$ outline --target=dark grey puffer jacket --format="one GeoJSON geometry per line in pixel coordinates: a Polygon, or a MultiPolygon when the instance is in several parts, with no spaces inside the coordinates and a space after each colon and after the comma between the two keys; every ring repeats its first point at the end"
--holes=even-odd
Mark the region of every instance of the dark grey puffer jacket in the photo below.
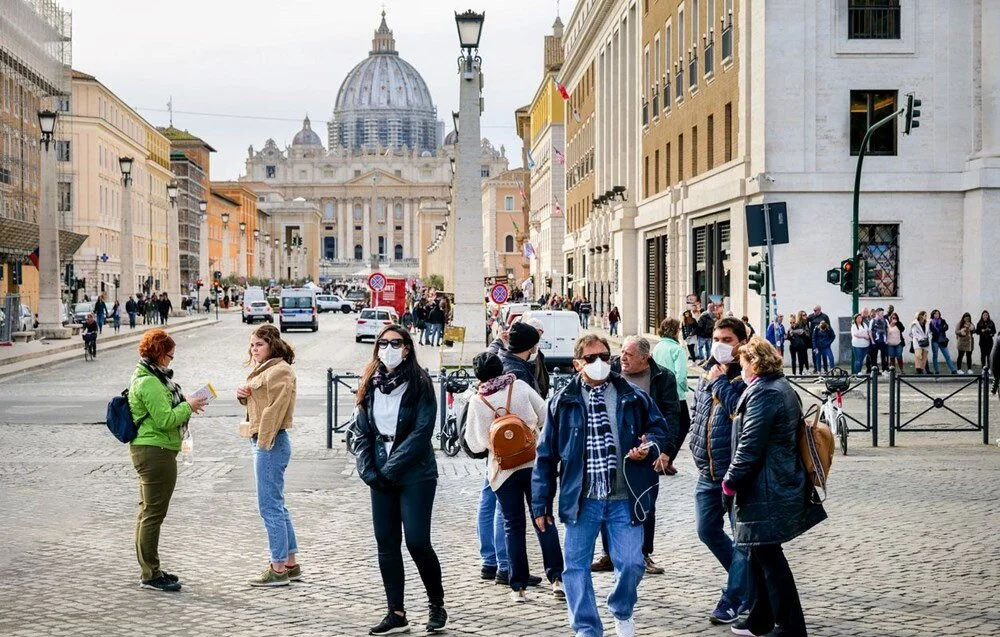
{"type": "Polygon", "coordinates": [[[746,386],[741,377],[741,369],[738,363],[729,364],[726,376],[721,376],[710,384],[707,379],[708,366],[703,367],[703,373],[695,392],[694,410],[691,418],[690,441],[690,449],[696,465],[703,476],[715,482],[720,482],[729,468],[731,453],[732,416],[746,386]]]}

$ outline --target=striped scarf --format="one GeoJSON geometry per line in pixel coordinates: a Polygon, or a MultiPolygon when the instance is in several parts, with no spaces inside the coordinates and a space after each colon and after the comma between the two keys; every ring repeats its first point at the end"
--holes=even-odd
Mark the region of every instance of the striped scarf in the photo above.
{"type": "Polygon", "coordinates": [[[174,373],[172,369],[161,367],[149,359],[143,358],[141,362],[146,369],[160,380],[168,389],[171,395],[171,406],[176,407],[186,400],[179,385],[172,380],[173,374],[174,373]]]}
{"type": "Polygon", "coordinates": [[[617,453],[612,432],[610,419],[605,401],[605,384],[590,389],[587,403],[586,470],[589,486],[587,497],[595,499],[607,499],[612,493],[617,467],[617,453]]]}

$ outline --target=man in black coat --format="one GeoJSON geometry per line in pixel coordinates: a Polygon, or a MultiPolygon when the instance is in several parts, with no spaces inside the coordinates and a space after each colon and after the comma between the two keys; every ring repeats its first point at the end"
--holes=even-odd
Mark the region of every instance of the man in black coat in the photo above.
{"type": "Polygon", "coordinates": [[[428,337],[428,344],[436,346],[439,346],[443,337],[443,329],[446,318],[445,313],[439,301],[435,301],[435,303],[431,308],[428,313],[426,321],[429,328],[433,328],[428,337]]]}
{"type": "Polygon", "coordinates": [[[529,324],[518,321],[508,330],[506,343],[501,339],[496,339],[487,350],[498,356],[503,364],[504,373],[512,373],[517,378],[525,382],[541,395],[535,374],[536,370],[533,356],[537,349],[540,338],[538,331],[529,324]]]}
{"type": "MultiPolygon", "coordinates": [[[[680,400],[678,396],[676,378],[672,371],[661,367],[651,358],[649,341],[642,337],[628,336],[623,343],[621,356],[613,359],[611,363],[612,371],[619,373],[633,385],[647,394],[664,418],[668,442],[665,448],[658,449],[660,457],[654,464],[654,468],[661,474],[675,458],[688,429],[681,431],[680,418],[680,400]]],[[[655,510],[651,506],[643,523],[643,552],[646,574],[664,574],[664,569],[656,564],[651,557],[654,547],[655,521],[655,510]]],[[[614,570],[608,549],[606,529],[602,529],[603,554],[590,566],[593,572],[614,570]]],[[[650,501],[654,504],[658,495],[658,483],[652,488],[650,501]]]]}

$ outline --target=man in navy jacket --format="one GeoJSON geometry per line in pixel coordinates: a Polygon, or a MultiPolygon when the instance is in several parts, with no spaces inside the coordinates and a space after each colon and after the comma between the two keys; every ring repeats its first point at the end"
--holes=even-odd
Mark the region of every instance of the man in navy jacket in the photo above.
{"type": "Polygon", "coordinates": [[[554,522],[554,497],[559,486],[558,516],[565,526],[564,553],[565,568],[563,577],[571,629],[581,637],[601,637],[603,630],[596,603],[590,569],[597,536],[604,524],[608,532],[610,555],[616,571],[615,586],[607,601],[619,635],[634,635],[633,609],[637,600],[637,588],[645,571],[642,524],[653,508],[652,491],[658,479],[652,464],[658,456],[643,444],[653,443],[663,450],[670,442],[665,421],[650,397],[610,370],[610,349],[607,340],[589,333],[576,341],[573,365],[580,374],[550,400],[533,471],[531,510],[539,530],[554,522]]]}

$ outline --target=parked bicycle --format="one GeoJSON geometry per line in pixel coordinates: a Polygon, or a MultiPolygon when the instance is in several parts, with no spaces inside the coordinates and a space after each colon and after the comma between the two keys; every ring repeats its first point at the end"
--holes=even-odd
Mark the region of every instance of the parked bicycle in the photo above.
{"type": "Polygon", "coordinates": [[[825,376],[821,376],[816,382],[823,381],[825,389],[822,393],[825,397],[823,402],[820,406],[820,421],[827,425],[834,435],[835,439],[839,440],[843,456],[847,455],[849,430],[846,416],[843,412],[843,395],[850,387],[851,378],[847,371],[835,367],[825,376]]]}
{"type": "Polygon", "coordinates": [[[445,381],[446,406],[447,414],[441,431],[438,435],[440,442],[440,447],[447,456],[454,457],[461,449],[461,422],[464,418],[468,400],[464,395],[471,386],[473,379],[466,368],[461,368],[448,375],[445,381]]]}

